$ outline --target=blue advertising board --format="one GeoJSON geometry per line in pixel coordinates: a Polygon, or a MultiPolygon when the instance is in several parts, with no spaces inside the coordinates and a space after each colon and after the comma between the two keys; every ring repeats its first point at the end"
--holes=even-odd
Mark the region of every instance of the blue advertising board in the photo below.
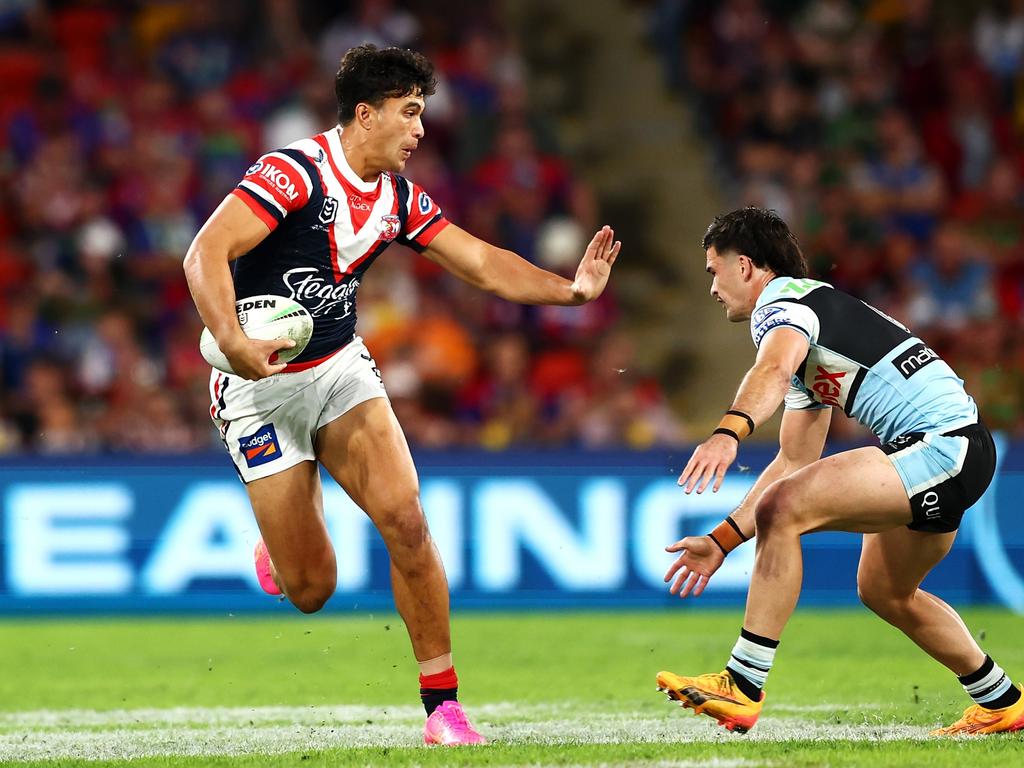
{"type": "MultiPolygon", "coordinates": [[[[658,606],[674,601],[661,579],[673,558],[663,547],[685,535],[705,532],[736,506],[773,453],[768,447],[744,446],[740,459],[718,493],[686,496],[674,482],[689,452],[627,453],[542,452],[518,453],[417,453],[423,505],[446,568],[455,608],[658,606]]],[[[293,610],[259,591],[250,557],[258,532],[242,485],[223,455],[183,458],[20,459],[0,463],[0,613],[114,612],[293,610]]],[[[1000,471],[990,493],[969,513],[953,550],[925,584],[955,604],[1004,602],[1024,613],[1024,535],[1013,525],[1024,489],[1024,445],[1002,446],[1000,471]]],[[[324,476],[325,514],[338,557],[338,588],[327,609],[365,611],[391,607],[387,552],[370,521],[331,480],[324,476]]],[[[804,538],[805,574],[803,604],[849,605],[857,600],[855,578],[861,538],[852,534],[818,533],[804,538]]],[[[734,551],[698,602],[702,605],[742,605],[754,555],[753,545],[734,551]]]]}

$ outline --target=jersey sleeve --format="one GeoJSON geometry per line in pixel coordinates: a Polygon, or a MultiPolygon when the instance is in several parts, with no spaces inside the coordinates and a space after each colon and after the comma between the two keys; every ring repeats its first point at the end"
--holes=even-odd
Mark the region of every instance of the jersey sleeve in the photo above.
{"type": "Polygon", "coordinates": [[[795,302],[783,301],[768,304],[757,309],[751,314],[751,333],[755,346],[759,347],[766,335],[776,328],[785,327],[793,328],[804,334],[812,344],[817,342],[820,328],[817,315],[810,307],[795,302]]]}
{"type": "Polygon", "coordinates": [[[405,227],[397,241],[420,252],[426,249],[434,238],[450,223],[444,216],[439,206],[426,192],[415,183],[400,177],[398,182],[407,186],[405,227]]]}
{"type": "Polygon", "coordinates": [[[273,231],[288,214],[297,211],[307,204],[312,193],[312,182],[308,173],[298,161],[281,151],[275,151],[264,155],[248,168],[243,178],[231,193],[243,202],[273,231]]]}

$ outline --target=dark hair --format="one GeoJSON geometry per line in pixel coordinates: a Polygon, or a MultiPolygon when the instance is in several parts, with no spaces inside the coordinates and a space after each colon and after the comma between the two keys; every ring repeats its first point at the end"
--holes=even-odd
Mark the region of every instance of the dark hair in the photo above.
{"type": "Polygon", "coordinates": [[[339,122],[344,125],[354,120],[356,104],[363,102],[378,108],[386,99],[410,95],[429,96],[435,93],[437,82],[434,76],[434,66],[426,57],[414,51],[393,47],[379,49],[371,44],[365,44],[349,50],[341,60],[335,81],[339,122]]]}
{"type": "Polygon", "coordinates": [[[808,266],[795,236],[784,221],[775,211],[754,207],[745,207],[716,217],[708,228],[702,240],[702,247],[706,250],[713,246],[720,253],[731,251],[747,256],[756,266],[768,269],[780,276],[807,277],[808,266]]]}

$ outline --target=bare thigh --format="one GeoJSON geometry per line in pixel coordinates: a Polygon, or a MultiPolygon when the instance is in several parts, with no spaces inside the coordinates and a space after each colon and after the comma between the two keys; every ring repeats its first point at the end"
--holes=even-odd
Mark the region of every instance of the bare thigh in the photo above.
{"type": "Polygon", "coordinates": [[[248,483],[246,489],[263,538],[279,578],[286,584],[331,580],[336,576],[336,560],[323,515],[322,492],[318,468],[315,462],[304,461],[286,470],[248,483]]]}
{"type": "Polygon", "coordinates": [[[419,486],[417,474],[406,440],[387,398],[374,398],[358,405],[337,419],[330,422],[318,431],[316,445],[318,459],[352,499],[366,512],[388,543],[396,528],[425,527],[419,503],[419,486]]]}
{"type": "Polygon", "coordinates": [[[768,487],[758,504],[757,521],[759,534],[778,525],[798,527],[800,534],[817,530],[836,530],[867,533],[887,530],[910,523],[912,519],[910,502],[898,473],[880,449],[872,447],[852,450],[823,458],[768,487]]]}

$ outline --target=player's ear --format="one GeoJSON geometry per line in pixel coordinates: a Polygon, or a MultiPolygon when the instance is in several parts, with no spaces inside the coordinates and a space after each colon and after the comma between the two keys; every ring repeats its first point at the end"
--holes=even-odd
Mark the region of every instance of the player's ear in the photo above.
{"type": "Polygon", "coordinates": [[[750,258],[740,253],[737,258],[738,258],[741,276],[745,280],[749,280],[753,274],[753,264],[750,258]]]}
{"type": "Polygon", "coordinates": [[[365,130],[370,130],[374,121],[374,110],[370,105],[364,102],[359,102],[355,108],[355,121],[365,130]]]}

